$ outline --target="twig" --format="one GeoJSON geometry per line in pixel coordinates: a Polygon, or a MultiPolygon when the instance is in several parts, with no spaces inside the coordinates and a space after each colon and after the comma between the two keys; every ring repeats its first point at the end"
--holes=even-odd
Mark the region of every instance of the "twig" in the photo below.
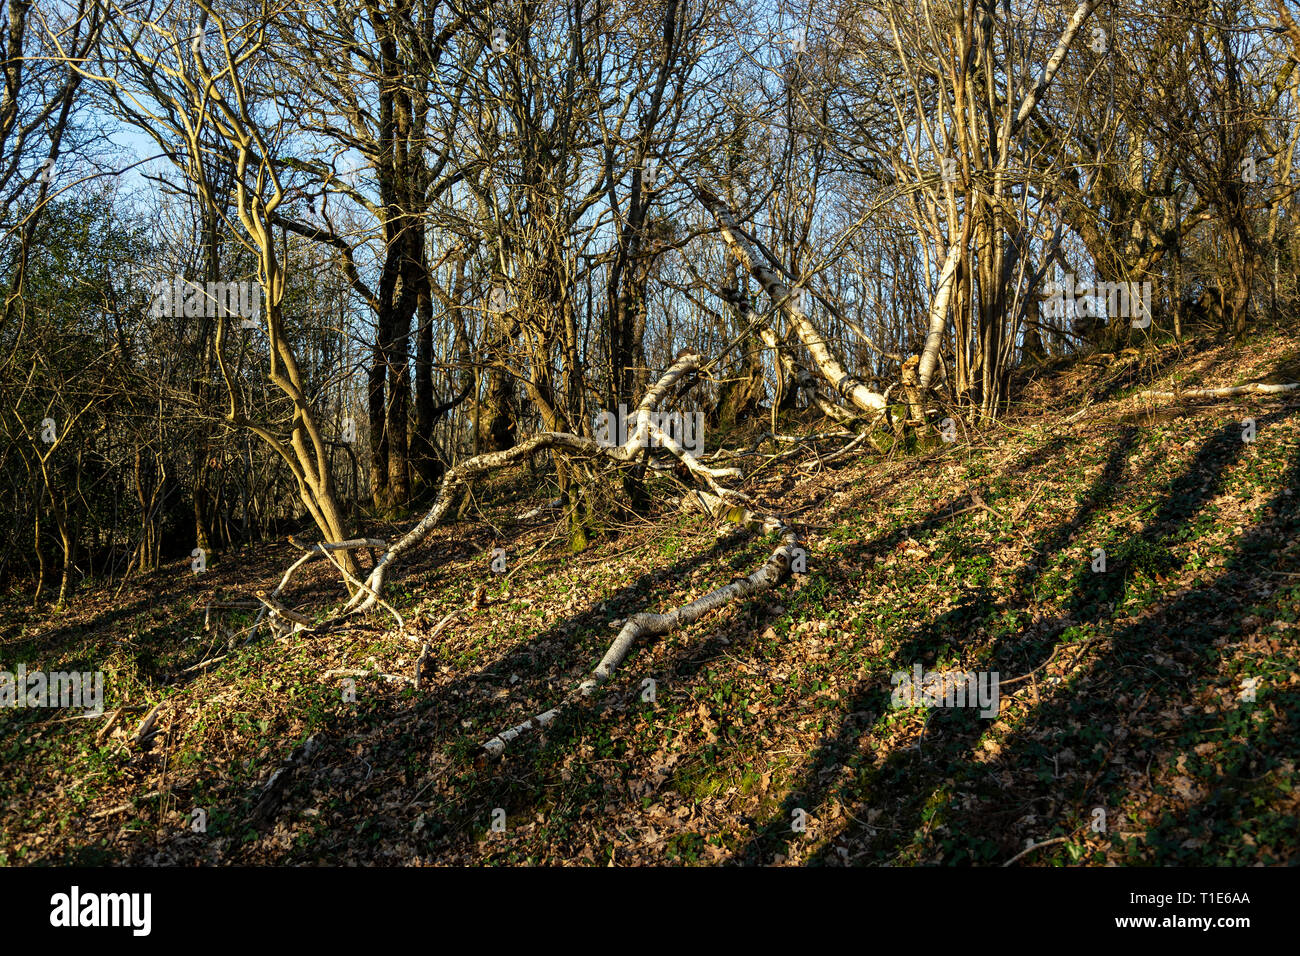
{"type": "Polygon", "coordinates": [[[1048,658],[1032,670],[1021,676],[1007,680],[999,680],[999,688],[1004,687],[1029,678],[1050,664],[1061,650],[1067,648],[1082,648],[1102,640],[1102,638],[1096,637],[1082,641],[1058,644],[1048,658]]]}
{"type": "Polygon", "coordinates": [[[1074,834],[1055,838],[1031,845],[1004,863],[1002,867],[1008,867],[1030,853],[1040,848],[1058,843],[1068,842],[1073,839],[1074,834]]]}

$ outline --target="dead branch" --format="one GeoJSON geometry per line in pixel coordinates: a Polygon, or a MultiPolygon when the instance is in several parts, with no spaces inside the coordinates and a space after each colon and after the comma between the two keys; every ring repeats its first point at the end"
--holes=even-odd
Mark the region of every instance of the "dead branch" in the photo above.
{"type": "Polygon", "coordinates": [[[452,512],[461,495],[473,479],[496,470],[523,462],[539,451],[550,450],[590,458],[602,458],[617,464],[632,464],[644,459],[653,442],[659,444],[680,460],[692,475],[721,496],[735,495],[717,485],[717,478],[741,476],[736,468],[713,468],[702,464],[653,423],[653,415],[678,383],[701,367],[702,359],[698,353],[683,353],[646,394],[635,411],[634,427],[627,441],[619,446],[606,445],[594,439],[569,433],[549,432],[538,434],[504,451],[483,454],[454,465],[445,472],[435,503],[415,527],[386,550],[365,581],[335,619],[322,628],[346,616],[366,612],[378,601],[387,576],[405,554],[420,545],[432,530],[452,512]]]}
{"type": "Polygon", "coordinates": [[[799,466],[799,470],[811,473],[819,470],[826,465],[847,457],[857,451],[870,437],[871,429],[867,429],[840,449],[824,457],[820,457],[799,466]]]}
{"type": "Polygon", "coordinates": [[[314,627],[314,621],[283,606],[263,590],[259,590],[254,594],[264,606],[270,617],[272,628],[278,635],[285,633],[292,633],[314,627]],[[280,622],[287,621],[287,626],[280,622]]]}
{"type": "MultiPolygon", "coordinates": [[[[1136,393],[1130,397],[1130,401],[1153,400],[1217,399],[1234,397],[1245,394],[1283,394],[1300,390],[1300,383],[1273,384],[1259,383],[1248,383],[1240,386],[1165,391],[1150,389],[1136,393]]],[[[1102,406],[1089,405],[1064,419],[1064,424],[1071,425],[1090,419],[1102,413],[1102,406]]]]}
{"type": "Polygon", "coordinates": [[[159,733],[154,728],[161,710],[164,706],[164,702],[160,702],[152,707],[137,727],[134,742],[137,749],[148,750],[152,744],[152,740],[159,733]]]}
{"type": "Polygon", "coordinates": [[[251,822],[264,822],[270,819],[278,808],[283,790],[298,769],[309,761],[319,748],[319,735],[313,735],[291,752],[289,759],[274,771],[263,786],[249,816],[251,822]]]}
{"type": "Polygon", "coordinates": [[[420,654],[416,661],[414,671],[414,683],[417,689],[421,686],[422,679],[431,656],[431,649],[429,643],[424,643],[420,654]]]}
{"type": "Polygon", "coordinates": [[[1145,390],[1134,395],[1133,399],[1203,399],[1226,398],[1249,393],[1268,394],[1282,394],[1300,389],[1300,383],[1279,384],[1249,383],[1245,385],[1230,387],[1194,389],[1170,391],[1145,390]]]}
{"type": "Polygon", "coordinates": [[[631,616],[594,670],[591,677],[577,686],[556,706],[494,736],[482,745],[487,754],[494,756],[503,753],[508,744],[532,730],[544,727],[575,701],[592,695],[606,682],[637,641],[670,633],[735,600],[768,590],[780,583],[789,573],[799,542],[798,534],[779,517],[756,515],[708,492],[696,491],[694,496],[708,514],[717,517],[727,517],[746,528],[781,532],[782,540],[763,566],[747,577],[730,583],[668,613],[644,612],[631,616]]]}

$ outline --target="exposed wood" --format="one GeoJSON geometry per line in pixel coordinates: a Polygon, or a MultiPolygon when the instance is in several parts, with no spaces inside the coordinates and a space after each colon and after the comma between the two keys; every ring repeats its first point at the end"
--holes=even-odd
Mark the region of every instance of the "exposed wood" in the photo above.
{"type": "Polygon", "coordinates": [[[150,749],[154,738],[157,734],[155,727],[158,718],[166,702],[160,702],[151,708],[138,725],[134,739],[134,745],[136,749],[146,751],[150,749]]]}

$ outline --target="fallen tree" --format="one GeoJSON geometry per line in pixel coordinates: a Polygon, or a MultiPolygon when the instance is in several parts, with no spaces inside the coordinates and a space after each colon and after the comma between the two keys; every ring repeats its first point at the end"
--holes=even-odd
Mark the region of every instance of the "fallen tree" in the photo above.
{"type": "MultiPolygon", "coordinates": [[[[408,554],[418,548],[435,528],[454,513],[462,495],[475,478],[524,462],[537,452],[549,450],[576,457],[603,459],[617,465],[635,464],[643,460],[654,443],[676,457],[690,473],[719,497],[744,504],[746,496],[718,485],[717,479],[740,477],[738,468],[706,466],[659,427],[653,416],[676,386],[687,376],[701,370],[702,356],[690,352],[682,354],[646,394],[636,409],[633,430],[624,445],[610,445],[589,437],[563,432],[544,432],[522,441],[510,449],[478,455],[446,469],[433,505],[415,525],[394,543],[379,539],[355,539],[343,542],[305,545],[291,539],[294,546],[305,552],[288,569],[271,595],[258,594],[259,601],[271,612],[273,620],[285,618],[285,608],[275,602],[288,585],[294,572],[306,562],[323,556],[331,560],[347,580],[351,597],[336,616],[313,628],[319,633],[349,616],[363,614],[378,604],[388,607],[381,598],[386,580],[408,554]],[[338,562],[333,562],[332,551],[362,548],[383,549],[365,581],[353,579],[338,562]]],[[[396,610],[387,608],[400,620],[396,610]]]]}
{"type": "MultiPolygon", "coordinates": [[[[623,445],[611,445],[583,435],[556,431],[541,432],[505,450],[479,454],[446,469],[433,505],[409,531],[385,548],[363,582],[342,569],[351,596],[337,616],[316,629],[323,629],[349,616],[367,612],[381,602],[386,579],[405,557],[426,540],[431,531],[453,513],[465,490],[477,477],[527,461],[539,451],[550,451],[566,458],[602,459],[616,466],[644,464],[652,442],[675,457],[692,477],[716,498],[734,505],[748,505],[746,496],[718,484],[718,479],[741,477],[738,468],[707,466],[656,424],[655,413],[684,378],[701,371],[703,360],[698,353],[684,351],[647,392],[634,413],[632,433],[623,445]]],[[[763,343],[774,350],[779,366],[827,417],[845,423],[869,416],[868,430],[888,415],[888,392],[878,393],[850,373],[806,313],[802,294],[759,260],[758,243],[738,225],[729,207],[706,186],[696,185],[695,193],[718,223],[721,236],[736,260],[753,276],[780,309],[812,359],[816,376],[803,367],[766,321],[744,303],[740,303],[746,320],[759,330],[763,343]],[[857,411],[840,406],[832,399],[835,392],[844,397],[857,411]],[[821,387],[821,381],[833,387],[833,393],[821,387]]],[[[284,609],[271,603],[285,588],[294,570],[309,557],[324,555],[334,561],[329,549],[341,547],[346,555],[353,542],[318,547],[290,568],[274,594],[260,597],[276,621],[285,618],[284,609]]]]}
{"type": "Polygon", "coordinates": [[[638,640],[668,634],[736,600],[772,589],[788,576],[800,551],[800,539],[795,529],[779,516],[756,514],[745,494],[718,484],[720,479],[742,477],[738,468],[707,466],[658,425],[654,414],[684,379],[701,370],[702,358],[698,353],[683,353],[637,405],[632,432],[623,445],[610,445],[581,435],[550,431],[530,437],[511,449],[476,456],[446,469],[435,503],[414,527],[390,546],[381,539],[362,539],[309,546],[293,541],[305,553],[290,566],[272,595],[259,591],[257,596],[279,634],[305,631],[305,618],[277,601],[297,568],[318,557],[332,558],[332,551],[363,547],[384,548],[365,581],[349,580],[352,597],[334,617],[311,629],[317,633],[351,616],[365,613],[377,603],[389,609],[402,625],[400,614],[383,602],[382,592],[389,575],[454,511],[462,494],[475,479],[496,470],[522,463],[541,450],[605,461],[614,466],[634,465],[644,460],[653,444],[664,449],[679,461],[701,487],[692,488],[685,498],[708,516],[733,521],[747,529],[780,534],[780,542],[763,565],[748,576],[730,583],[667,613],[643,612],[630,616],[589,679],[576,686],[558,705],[494,736],[482,745],[488,754],[500,754],[510,742],[551,722],[567,705],[592,694],[607,681],[638,640]]]}
{"type": "MultiPolygon", "coordinates": [[[[1236,397],[1247,394],[1273,395],[1289,393],[1300,389],[1300,383],[1269,384],[1265,383],[1248,383],[1243,385],[1226,387],[1182,389],[1174,391],[1166,391],[1149,389],[1135,393],[1126,400],[1132,402],[1165,400],[1170,401],[1195,400],[1211,400],[1236,397]]],[[[1091,419],[1101,412],[1101,407],[1089,405],[1063,420],[1066,425],[1073,425],[1091,419]]]]}
{"type": "Polygon", "coordinates": [[[714,468],[702,463],[656,424],[653,416],[677,384],[690,374],[699,371],[703,358],[697,353],[685,353],[674,362],[655,385],[649,389],[636,409],[633,430],[623,445],[609,445],[592,438],[564,432],[544,432],[533,436],[506,450],[479,455],[448,468],[444,475],[434,504],[415,526],[384,552],[369,575],[342,610],[343,615],[358,614],[369,610],[378,601],[387,577],[406,555],[421,544],[433,529],[454,511],[462,493],[474,479],[500,469],[524,462],[539,451],[550,450],[565,454],[606,460],[616,465],[630,465],[643,461],[653,444],[665,449],[677,458],[691,474],[719,497],[745,503],[745,496],[718,485],[717,479],[740,477],[740,471],[734,467],[714,468]]]}
{"type": "Polygon", "coordinates": [[[1259,383],[1249,383],[1244,385],[1216,388],[1185,389],[1177,391],[1143,390],[1132,397],[1137,400],[1146,399],[1208,399],[1232,397],[1245,394],[1280,394],[1300,389],[1300,383],[1275,384],[1259,383]]]}
{"type": "MultiPolygon", "coordinates": [[[[657,413],[679,386],[704,369],[701,355],[684,351],[645,394],[634,412],[630,437],[620,446],[571,432],[549,431],[534,435],[505,450],[478,455],[446,468],[433,505],[410,530],[389,545],[370,539],[311,549],[290,568],[274,595],[258,595],[276,622],[300,623],[274,600],[284,589],[294,569],[313,556],[331,557],[331,547],[380,546],[384,549],[363,581],[348,578],[350,597],[336,615],[314,629],[320,631],[380,604],[402,619],[382,600],[387,578],[450,516],[473,481],[490,473],[526,462],[539,451],[620,467],[646,464],[652,444],[676,458],[695,485],[686,497],[711,517],[733,520],[747,529],[778,533],[781,541],[758,570],[664,614],[647,611],[631,615],[590,676],[551,708],[495,735],[482,744],[487,754],[501,754],[511,741],[550,723],[564,708],[598,691],[638,641],[670,633],[730,603],[776,587],[790,572],[800,548],[798,534],[781,516],[756,514],[745,494],[719,484],[720,480],[743,477],[737,468],[706,465],[659,426],[657,413]]],[[[736,223],[730,209],[702,185],[696,193],[717,221],[723,238],[736,259],[759,281],[811,357],[815,373],[806,369],[766,321],[744,302],[737,302],[747,323],[757,329],[765,345],[774,350],[780,371],[790,377],[828,418],[845,423],[865,420],[868,432],[888,415],[888,392],[878,393],[850,373],[806,313],[802,295],[779,274],[760,263],[755,242],[736,223]],[[837,394],[847,400],[848,408],[835,401],[837,394]]],[[[833,457],[848,455],[864,440],[860,435],[833,457]]]]}

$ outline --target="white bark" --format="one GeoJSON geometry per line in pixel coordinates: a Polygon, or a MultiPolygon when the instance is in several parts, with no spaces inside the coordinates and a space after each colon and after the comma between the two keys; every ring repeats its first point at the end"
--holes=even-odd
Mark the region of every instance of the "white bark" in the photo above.
{"type": "Polygon", "coordinates": [[[1250,383],[1242,386],[1199,389],[1190,389],[1173,392],[1146,390],[1135,394],[1134,399],[1221,398],[1231,397],[1248,393],[1275,394],[1286,393],[1300,389],[1300,383],[1278,384],[1250,383]]]}
{"type": "Polygon", "coordinates": [[[630,616],[590,677],[575,688],[556,706],[493,736],[483,744],[483,749],[492,757],[501,754],[510,743],[532,730],[544,727],[575,701],[590,696],[606,683],[637,641],[670,633],[735,600],[772,589],[788,575],[799,541],[797,533],[777,516],[758,516],[744,509],[738,509],[724,498],[697,491],[694,495],[713,516],[732,516],[739,510],[738,524],[767,532],[777,531],[782,534],[781,543],[761,567],[747,577],[730,583],[668,613],[643,612],[630,616]]]}
{"type": "Polygon", "coordinates": [[[539,450],[551,449],[592,457],[602,457],[617,463],[631,463],[643,457],[653,442],[657,442],[681,460],[693,475],[721,494],[728,494],[715,483],[718,477],[739,476],[737,469],[711,468],[703,465],[668,436],[652,420],[652,415],[684,377],[700,368],[703,358],[697,353],[682,354],[646,394],[636,409],[632,433],[622,446],[608,446],[590,438],[568,433],[548,432],[536,435],[507,450],[479,455],[449,468],[445,474],[435,503],[415,527],[387,549],[363,584],[344,608],[342,614],[363,613],[378,603],[386,577],[403,555],[423,542],[428,535],[454,508],[461,492],[474,477],[524,461],[539,450]]]}
{"type": "MultiPolygon", "coordinates": [[[[938,364],[939,352],[946,326],[957,270],[965,253],[969,237],[970,213],[968,209],[960,239],[949,246],[930,308],[927,334],[918,369],[918,386],[923,393],[929,388],[938,364]]],[[[999,153],[1003,156],[1009,155],[1011,143],[1035,111],[1058,71],[1076,37],[1101,0],[1085,0],[1078,4],[1047,61],[1033,83],[1024,93],[1014,117],[1003,125],[999,139],[999,153]]]]}
{"type": "Polygon", "coordinates": [[[877,412],[887,405],[884,396],[872,390],[849,374],[824,337],[804,312],[794,293],[775,272],[763,266],[748,239],[736,223],[731,211],[713,192],[699,185],[695,192],[718,223],[722,237],[733,254],[748,272],[759,282],[775,304],[779,305],[802,343],[808,350],[820,375],[834,388],[864,412],[877,412]]]}
{"type": "Polygon", "coordinates": [[[939,352],[944,334],[957,271],[963,257],[966,236],[963,232],[962,240],[950,246],[929,311],[929,322],[926,340],[922,351],[918,368],[918,387],[923,392],[928,389],[938,364],[939,352]]]}
{"type": "Polygon", "coordinates": [[[1062,33],[1054,50],[1033,84],[1024,96],[1003,144],[1003,155],[1007,154],[1004,147],[1019,133],[1024,124],[1030,117],[1058,71],[1077,34],[1091,14],[1100,4],[1102,0],[1086,0],[1079,3],[1062,33]]]}
{"type": "MultiPolygon", "coordinates": [[[[827,417],[840,422],[851,422],[856,416],[851,412],[835,403],[823,392],[818,383],[806,369],[796,361],[782,345],[774,330],[765,324],[759,322],[759,333],[763,342],[773,350],[786,375],[794,380],[797,387],[807,392],[810,398],[827,417]]],[[[745,317],[752,321],[758,318],[755,313],[748,312],[745,317]]]]}
{"type": "MultiPolygon", "coordinates": [[[[1206,399],[1228,398],[1244,394],[1281,394],[1300,390],[1300,383],[1276,384],[1250,383],[1242,386],[1174,391],[1145,390],[1132,396],[1131,400],[1155,400],[1206,399]]],[[[1064,424],[1073,425],[1086,420],[1090,420],[1102,414],[1107,405],[1088,405],[1064,420],[1064,424]]]]}
{"type": "MultiPolygon", "coordinates": [[[[341,542],[317,542],[311,545],[302,544],[294,535],[290,535],[287,540],[295,548],[305,553],[287,569],[279,583],[269,596],[258,591],[257,598],[262,605],[257,617],[251,626],[250,641],[256,636],[259,627],[269,611],[276,615],[276,609],[283,610],[276,602],[289,583],[294,572],[305,563],[320,557],[330,557],[329,552],[337,550],[347,550],[366,547],[373,548],[387,548],[387,542],[381,539],[353,539],[341,542]]],[[[350,576],[343,570],[345,578],[350,576]]],[[[308,626],[313,622],[307,621],[308,626]]]]}

